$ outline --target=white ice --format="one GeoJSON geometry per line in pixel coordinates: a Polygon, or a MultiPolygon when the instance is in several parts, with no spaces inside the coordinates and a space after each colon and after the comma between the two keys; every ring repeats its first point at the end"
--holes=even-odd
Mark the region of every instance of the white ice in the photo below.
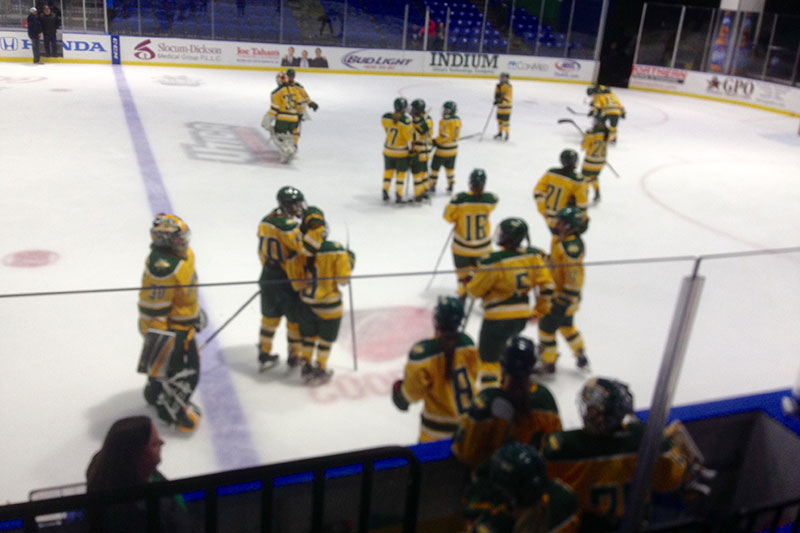
{"type": "MultiPolygon", "coordinates": [[[[386,206],[380,200],[382,169],[380,117],[398,95],[426,100],[436,123],[444,100],[457,101],[466,134],[480,132],[489,111],[495,80],[299,73],[299,79],[321,107],[304,127],[297,160],[283,167],[259,124],[275,82],[273,72],[134,67],[120,67],[167,193],[158,200],[190,223],[200,282],[256,281],[260,268],[256,253],[257,222],[274,206],[278,187],[293,184],[326,213],[333,239],[345,242],[357,253],[356,275],[432,271],[450,228],[440,217],[446,201],[443,175],[433,205],[386,206]],[[235,127],[258,153],[261,163],[245,164],[189,158],[186,146],[193,144],[189,125],[197,121],[235,127]]],[[[603,201],[592,210],[586,245],[588,266],[582,307],[575,319],[585,338],[594,374],[615,376],[631,384],[639,409],[648,406],[682,280],[694,267],[689,256],[800,246],[800,142],[797,119],[748,107],[646,92],[617,90],[628,114],[608,158],[621,175],[601,174],[603,201]],[[613,265],[612,260],[688,256],[680,261],[613,265]]],[[[112,66],[3,64],[0,80],[0,226],[0,294],[137,287],[148,248],[152,212],[112,66]],[[56,262],[40,267],[13,267],[14,253],[40,249],[58,254],[56,262]]],[[[195,398],[207,415],[194,435],[187,436],[159,425],[166,442],[161,470],[171,478],[393,443],[412,444],[417,439],[419,406],[404,414],[389,401],[390,384],[400,376],[409,347],[431,333],[430,310],[437,295],[455,291],[453,273],[439,274],[426,292],[429,275],[360,279],[353,281],[359,371],[354,371],[350,321],[347,315],[331,359],[335,379],[323,388],[307,388],[283,365],[263,375],[255,371],[260,309],[256,300],[203,352],[203,375],[195,398]]],[[[135,290],[104,293],[0,298],[0,423],[3,433],[0,502],[25,500],[29,490],[82,481],[87,463],[114,419],[134,414],[153,414],[142,399],[143,376],[134,372],[140,348],[135,290]]],[[[699,270],[706,280],[674,403],[678,405],[790,387],[797,372],[800,341],[800,254],[705,260],[699,270]]],[[[550,238],[532,200],[532,186],[565,147],[578,148],[578,131],[558,118],[573,118],[584,128],[589,120],[568,114],[565,106],[585,110],[585,86],[513,80],[515,101],[509,143],[493,142],[494,118],[483,141],[463,141],[457,163],[457,190],[465,190],[468,173],[478,166],[488,172],[488,188],[501,198],[491,222],[519,215],[528,220],[532,243],[547,249],[550,238]]],[[[211,321],[205,335],[222,325],[257,288],[254,284],[202,288],[200,294],[211,321]]],[[[558,373],[548,384],[556,394],[566,427],[579,424],[574,397],[585,376],[577,372],[563,341],[558,373]]],[[[481,314],[477,305],[466,329],[477,339],[481,314]]],[[[275,348],[285,354],[283,325],[275,348]]],[[[449,250],[440,269],[453,269],[449,250]]]]}

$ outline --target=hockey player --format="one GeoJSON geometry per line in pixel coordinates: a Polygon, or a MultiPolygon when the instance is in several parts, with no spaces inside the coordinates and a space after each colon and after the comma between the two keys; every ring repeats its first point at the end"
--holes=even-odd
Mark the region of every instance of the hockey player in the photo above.
{"type": "Polygon", "coordinates": [[[304,243],[303,236],[297,218],[301,217],[305,208],[305,201],[302,193],[294,187],[284,186],[277,193],[278,206],[261,220],[257,232],[259,240],[258,253],[262,266],[262,271],[259,281],[261,292],[261,323],[258,359],[263,370],[267,365],[277,363],[278,355],[272,353],[273,338],[283,316],[287,317],[287,339],[289,347],[288,361],[291,366],[298,363],[302,340],[300,335],[297,316],[298,296],[291,286],[285,270],[287,261],[297,254],[309,255],[314,251],[311,245],[304,243]]]}
{"type": "Polygon", "coordinates": [[[392,179],[396,179],[395,186],[396,190],[395,203],[403,203],[403,198],[406,175],[408,168],[409,150],[413,135],[413,128],[410,117],[405,113],[408,106],[406,98],[399,97],[394,100],[394,111],[383,115],[381,121],[386,134],[383,152],[384,160],[383,189],[383,201],[388,202],[392,179]]]}
{"type": "Polygon", "coordinates": [[[270,132],[272,138],[279,150],[282,164],[287,162],[295,155],[297,148],[297,138],[295,138],[295,132],[298,128],[300,118],[298,111],[295,91],[288,85],[288,78],[280,73],[276,76],[277,88],[271,92],[271,105],[269,110],[262,119],[262,127],[270,132]]]}
{"type": "Polygon", "coordinates": [[[599,174],[605,166],[609,136],[609,131],[604,122],[604,116],[600,114],[595,117],[593,127],[586,131],[582,144],[582,148],[585,152],[581,173],[588,187],[592,187],[594,194],[593,203],[600,202],[599,178],[599,174]]]}
{"type": "Polygon", "coordinates": [[[572,206],[559,210],[556,215],[556,234],[550,260],[552,275],[555,282],[555,290],[549,312],[539,322],[539,338],[541,345],[542,372],[551,374],[555,372],[555,363],[558,357],[556,338],[557,331],[566,339],[575,358],[578,368],[585,369],[589,363],[585,353],[584,339],[574,324],[574,315],[578,311],[581,298],[581,292],[584,281],[584,269],[583,264],[585,248],[580,236],[588,227],[588,218],[585,212],[572,206]]]}
{"type": "Polygon", "coordinates": [[[473,341],[467,334],[458,331],[464,317],[464,310],[462,301],[453,297],[440,297],[434,311],[434,322],[435,334],[433,338],[420,341],[413,346],[409,354],[403,379],[395,382],[393,386],[392,401],[398,409],[406,411],[411,403],[422,400],[425,404],[422,411],[419,441],[426,442],[451,438],[458,426],[459,416],[470,407],[478,365],[478,354],[473,341]]]}
{"type": "Polygon", "coordinates": [[[488,458],[508,440],[532,445],[541,449],[544,435],[562,429],[561,422],[555,400],[548,388],[530,379],[536,363],[535,345],[531,339],[515,335],[507,344],[500,359],[502,375],[499,386],[481,389],[467,413],[462,416],[452,447],[454,455],[462,462],[474,469],[488,458]]]}
{"type": "Polygon", "coordinates": [[[318,108],[318,104],[311,100],[306,90],[302,85],[295,81],[295,69],[289,68],[286,72],[286,83],[291,93],[296,104],[296,109],[299,118],[296,129],[293,132],[293,139],[296,145],[298,144],[301,130],[301,124],[303,120],[310,120],[308,113],[307,108],[311,108],[315,113],[318,108]]]}
{"type": "Polygon", "coordinates": [[[587,95],[592,97],[591,108],[589,112],[589,116],[602,117],[603,123],[608,119],[609,141],[612,144],[616,144],[617,134],[617,126],[620,118],[625,119],[626,114],[625,109],[615,94],[607,86],[601,85],[587,88],[587,95]]]}
{"type": "Polygon", "coordinates": [[[510,123],[510,118],[512,109],[513,91],[512,87],[509,81],[509,73],[501,73],[499,76],[499,81],[495,88],[494,103],[497,107],[497,112],[498,132],[494,137],[495,139],[508,141],[509,137],[510,123]]]}
{"type": "Polygon", "coordinates": [[[498,449],[480,469],[468,486],[465,495],[465,517],[470,525],[469,532],[496,533],[527,532],[570,533],[577,532],[580,523],[578,498],[571,489],[558,480],[552,480],[547,477],[545,460],[534,447],[518,442],[509,442],[498,449]]]}
{"type": "Polygon", "coordinates": [[[428,198],[428,165],[431,149],[433,126],[432,118],[426,113],[424,100],[416,99],[411,102],[411,113],[413,128],[413,136],[412,151],[410,159],[410,168],[414,183],[414,201],[420,202],[428,198]]]}
{"type": "Polygon", "coordinates": [[[355,260],[355,254],[337,242],[326,240],[327,233],[324,215],[320,209],[312,206],[305,211],[301,230],[306,236],[318,231],[322,231],[322,242],[312,257],[297,255],[287,263],[287,273],[292,282],[293,288],[299,293],[301,301],[298,312],[300,334],[302,338],[302,348],[301,353],[303,364],[301,375],[306,382],[319,384],[328,382],[334,373],[326,367],[332,345],[337,340],[343,309],[339,285],[347,285],[355,260]],[[316,349],[316,362],[313,361],[316,349]]]}
{"type": "Polygon", "coordinates": [[[139,298],[139,331],[144,337],[144,344],[137,371],[148,374],[148,382],[144,391],[145,400],[156,407],[159,418],[185,432],[192,432],[200,421],[201,411],[189,400],[199,381],[200,361],[194,334],[205,326],[205,313],[198,307],[194,251],[189,247],[190,231],[185,222],[175,215],[161,213],[156,216],[151,227],[151,251],[146,260],[139,298]]]}
{"type": "Polygon", "coordinates": [[[488,255],[491,251],[491,227],[489,221],[489,215],[496,207],[499,198],[493,193],[484,191],[487,176],[483,169],[474,169],[469,177],[470,191],[456,194],[447,205],[444,212],[444,218],[447,222],[455,224],[451,248],[458,279],[458,296],[463,299],[466,297],[466,287],[480,258],[488,255]]]}
{"type": "MultiPolygon", "coordinates": [[[[614,379],[595,377],[586,382],[578,396],[578,402],[583,422],[583,429],[555,432],[547,438],[543,453],[547,463],[547,473],[550,478],[559,479],[574,490],[578,497],[581,509],[581,531],[592,532],[617,531],[625,511],[626,485],[632,481],[639,447],[644,434],[644,426],[634,417],[632,395],[627,385],[614,379]]],[[[658,492],[669,492],[678,488],[692,477],[687,458],[678,446],[670,440],[664,440],[651,481],[651,487],[658,492]]]]}
{"type": "Polygon", "coordinates": [[[543,216],[548,227],[554,237],[550,248],[555,244],[555,228],[557,220],[555,215],[561,209],[567,206],[573,205],[583,210],[588,209],[588,198],[587,187],[581,175],[575,172],[578,160],[578,155],[576,151],[569,149],[564,149],[560,155],[561,168],[551,168],[541,177],[534,188],[533,195],[539,213],[543,216]]]}
{"type": "Polygon", "coordinates": [[[439,123],[439,133],[433,142],[435,150],[431,166],[431,174],[429,180],[429,190],[431,194],[435,194],[440,167],[444,166],[448,183],[447,192],[452,193],[455,180],[455,165],[458,149],[458,142],[462,126],[460,118],[456,115],[457,109],[456,103],[452,101],[447,101],[443,103],[442,117],[439,123]]]}
{"type": "Polygon", "coordinates": [[[521,218],[509,218],[502,221],[496,231],[495,242],[502,248],[481,259],[473,278],[466,286],[469,297],[483,299],[484,317],[480,332],[479,347],[481,366],[479,377],[479,387],[496,386],[499,380],[500,368],[499,360],[507,341],[522,331],[529,319],[546,315],[549,311],[554,282],[544,262],[544,253],[537,248],[521,246],[523,240],[529,241],[527,224],[521,218]],[[531,310],[529,295],[533,289],[538,290],[535,309],[531,310]]]}

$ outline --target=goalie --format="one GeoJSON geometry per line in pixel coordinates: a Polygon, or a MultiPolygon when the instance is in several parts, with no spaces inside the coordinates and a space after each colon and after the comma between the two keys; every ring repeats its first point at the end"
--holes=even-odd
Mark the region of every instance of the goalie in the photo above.
{"type": "Polygon", "coordinates": [[[199,307],[197,296],[197,278],[194,267],[194,254],[189,245],[190,231],[186,223],[177,216],[163,213],[156,216],[151,229],[151,251],[146,260],[139,298],[139,331],[145,337],[137,372],[148,374],[148,380],[144,393],[147,403],[156,407],[159,418],[185,432],[192,432],[200,421],[201,411],[189,400],[199,381],[200,364],[195,335],[205,324],[205,314],[199,307]]]}
{"type": "Polygon", "coordinates": [[[271,138],[279,150],[281,163],[286,163],[294,156],[297,150],[297,138],[293,133],[299,129],[299,115],[298,104],[295,99],[295,95],[288,84],[288,79],[284,73],[280,72],[276,76],[277,88],[271,92],[271,104],[270,108],[263,118],[261,124],[263,128],[270,132],[271,138]]]}

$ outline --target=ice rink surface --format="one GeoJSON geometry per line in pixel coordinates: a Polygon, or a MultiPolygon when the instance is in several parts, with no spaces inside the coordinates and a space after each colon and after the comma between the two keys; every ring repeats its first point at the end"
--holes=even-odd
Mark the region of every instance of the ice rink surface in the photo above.
{"type": "MultiPolygon", "coordinates": [[[[430,310],[437,295],[454,293],[455,275],[441,273],[426,292],[430,275],[374,277],[381,274],[431,271],[451,228],[440,218],[447,200],[443,176],[432,205],[384,205],[380,200],[383,133],[379,121],[397,96],[425,99],[437,128],[443,101],[456,100],[465,135],[480,132],[490,109],[495,80],[298,73],[298,78],[321,108],[304,127],[297,159],[283,166],[260,123],[274,85],[274,72],[56,64],[4,64],[0,73],[0,152],[2,164],[0,294],[137,288],[149,246],[149,226],[155,211],[171,210],[190,224],[200,282],[221,284],[199,290],[210,321],[200,340],[219,327],[254,293],[259,272],[256,231],[260,219],[274,207],[276,190],[287,183],[302,189],[309,204],[323,208],[334,240],[348,243],[358,257],[352,287],[358,368],[354,372],[349,305],[330,363],[336,374],[326,387],[308,388],[282,364],[266,374],[255,371],[260,308],[254,301],[202,353],[203,374],[195,398],[205,413],[198,431],[188,436],[159,425],[164,440],[162,471],[171,478],[386,444],[416,443],[419,406],[404,414],[392,405],[389,392],[413,343],[432,334],[430,310]]],[[[621,176],[601,173],[602,202],[590,210],[583,303],[575,321],[585,337],[593,374],[615,376],[631,384],[638,409],[648,406],[682,278],[692,272],[694,256],[800,246],[800,139],[797,119],[751,108],[698,99],[619,89],[615,91],[628,111],[609,159],[621,176]]],[[[29,490],[82,481],[86,467],[113,419],[134,414],[154,414],[142,401],[143,376],[135,372],[140,347],[135,290],[0,298],[0,361],[3,449],[0,502],[25,500],[29,490]]],[[[684,404],[790,387],[798,370],[797,348],[800,344],[800,253],[703,260],[700,271],[706,280],[675,401],[684,404]]],[[[494,118],[483,140],[463,140],[458,157],[456,190],[466,190],[468,173],[478,166],[488,173],[487,189],[501,197],[491,224],[513,215],[527,219],[533,245],[549,248],[549,234],[532,200],[533,185],[566,146],[578,149],[579,132],[558,118],[573,118],[584,128],[590,121],[565,109],[586,109],[586,86],[514,80],[514,103],[510,142],[493,142],[494,118]]],[[[559,370],[547,383],[557,397],[565,427],[579,424],[574,398],[583,380],[561,338],[559,370]]],[[[481,320],[477,305],[466,329],[476,339],[481,320]]],[[[276,349],[285,354],[284,327],[280,327],[276,349]]],[[[453,269],[449,251],[440,268],[453,269]]]]}

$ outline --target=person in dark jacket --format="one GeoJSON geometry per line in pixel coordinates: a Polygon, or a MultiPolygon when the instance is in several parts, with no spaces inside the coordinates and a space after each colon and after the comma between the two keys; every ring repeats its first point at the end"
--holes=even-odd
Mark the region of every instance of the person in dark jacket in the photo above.
{"type": "Polygon", "coordinates": [[[54,57],[57,55],[56,32],[58,25],[58,19],[57,17],[48,4],[43,7],[43,13],[40,14],[40,18],[44,43],[44,57],[54,57]]]}
{"type": "Polygon", "coordinates": [[[31,46],[33,53],[33,62],[36,64],[40,64],[40,45],[39,40],[43,30],[41,22],[38,16],[38,10],[34,7],[30,7],[30,13],[27,18],[27,30],[29,38],[31,41],[31,46]]]}

